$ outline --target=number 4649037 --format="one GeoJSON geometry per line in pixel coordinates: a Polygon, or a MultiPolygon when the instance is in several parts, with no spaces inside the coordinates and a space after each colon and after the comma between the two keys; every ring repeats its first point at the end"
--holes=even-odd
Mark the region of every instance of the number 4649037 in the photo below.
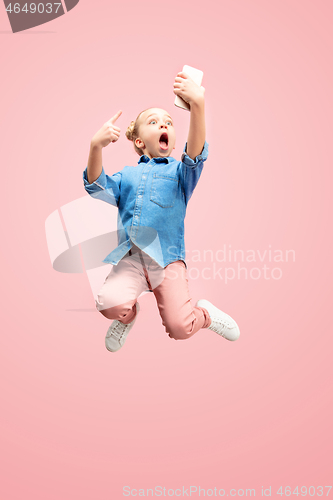
{"type": "Polygon", "coordinates": [[[318,486],[316,487],[312,486],[308,487],[304,486],[300,487],[296,486],[293,490],[290,486],[282,487],[282,486],[278,489],[277,494],[281,496],[289,496],[294,495],[299,496],[297,495],[304,496],[328,496],[332,486],[318,486]]]}
{"type": "Polygon", "coordinates": [[[58,10],[62,4],[60,3],[48,3],[45,5],[42,3],[30,3],[29,6],[27,2],[21,9],[21,7],[19,3],[17,3],[13,4],[13,8],[11,3],[7,6],[6,11],[10,13],[18,13],[22,12],[29,13],[33,14],[37,12],[40,13],[45,13],[43,12],[50,13],[55,12],[57,14],[58,10]],[[54,6],[54,10],[53,12],[53,8],[54,6]]]}

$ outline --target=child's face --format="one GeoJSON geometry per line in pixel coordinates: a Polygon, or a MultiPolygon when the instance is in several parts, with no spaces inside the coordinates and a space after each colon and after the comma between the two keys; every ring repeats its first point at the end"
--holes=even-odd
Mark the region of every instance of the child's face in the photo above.
{"type": "Polygon", "coordinates": [[[139,125],[138,129],[139,137],[135,140],[135,144],[142,149],[144,153],[151,158],[156,157],[165,157],[170,156],[175,146],[176,137],[172,119],[168,113],[164,110],[159,108],[150,108],[142,113],[139,118],[139,125]]]}

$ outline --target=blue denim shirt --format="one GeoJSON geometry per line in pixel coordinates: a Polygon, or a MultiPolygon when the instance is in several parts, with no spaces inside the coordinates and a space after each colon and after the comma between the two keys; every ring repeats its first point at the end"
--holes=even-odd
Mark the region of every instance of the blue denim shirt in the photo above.
{"type": "Polygon", "coordinates": [[[185,264],[184,221],[187,204],[197,184],[203,168],[203,163],[208,157],[208,145],[205,141],[203,151],[193,160],[186,153],[186,144],[180,162],[171,157],[157,157],[150,159],[147,155],[142,155],[139,160],[137,166],[126,166],[120,171],[110,176],[106,175],[103,166],[101,175],[90,185],[87,178],[87,166],[83,173],[83,179],[85,190],[92,196],[118,207],[117,229],[118,233],[118,246],[106,256],[103,262],[115,265],[124,257],[134,244],[147,254],[163,268],[174,261],[183,260],[185,264]]]}

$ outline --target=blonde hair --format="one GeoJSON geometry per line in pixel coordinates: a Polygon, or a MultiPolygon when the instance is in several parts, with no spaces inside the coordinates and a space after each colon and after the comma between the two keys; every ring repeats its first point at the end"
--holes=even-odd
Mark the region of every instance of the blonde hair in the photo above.
{"type": "Polygon", "coordinates": [[[145,110],[140,112],[135,121],[131,121],[131,122],[126,131],[125,134],[128,140],[132,141],[136,152],[140,156],[144,154],[143,150],[142,149],[137,147],[135,143],[135,141],[139,136],[138,130],[139,128],[139,123],[138,123],[140,115],[149,109],[151,109],[152,108],[148,108],[145,110]]]}

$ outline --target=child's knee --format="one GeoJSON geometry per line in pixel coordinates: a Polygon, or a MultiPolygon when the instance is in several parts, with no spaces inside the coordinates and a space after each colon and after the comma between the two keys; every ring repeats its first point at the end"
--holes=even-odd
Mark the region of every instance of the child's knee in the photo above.
{"type": "Polygon", "coordinates": [[[174,339],[177,340],[183,340],[187,339],[192,336],[193,329],[193,325],[192,323],[188,324],[180,322],[174,322],[172,323],[167,325],[166,328],[166,332],[168,333],[169,337],[174,339]]]}
{"type": "Polygon", "coordinates": [[[130,300],[125,303],[121,304],[116,304],[115,301],[110,300],[110,297],[107,301],[102,294],[98,294],[95,302],[97,310],[104,316],[109,319],[116,319],[121,321],[125,323],[127,318],[130,316],[133,316],[133,308],[136,300],[130,300]]]}
{"type": "Polygon", "coordinates": [[[103,312],[105,310],[120,306],[122,305],[119,301],[119,299],[116,294],[114,290],[106,289],[108,288],[103,287],[99,292],[96,299],[95,300],[96,307],[99,312],[103,312]]]}

